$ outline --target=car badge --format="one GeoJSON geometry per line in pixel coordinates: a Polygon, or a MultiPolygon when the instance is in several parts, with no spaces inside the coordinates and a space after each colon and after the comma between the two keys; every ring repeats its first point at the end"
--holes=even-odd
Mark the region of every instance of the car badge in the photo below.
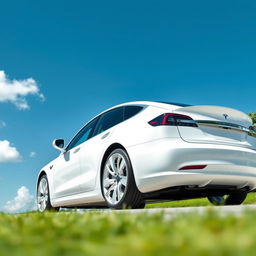
{"type": "Polygon", "coordinates": [[[227,114],[223,114],[224,118],[227,119],[228,117],[228,115],[227,114]]]}

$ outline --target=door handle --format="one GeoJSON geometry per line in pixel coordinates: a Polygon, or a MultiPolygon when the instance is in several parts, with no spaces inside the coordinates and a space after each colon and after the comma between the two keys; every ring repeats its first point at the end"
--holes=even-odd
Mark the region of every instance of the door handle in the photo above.
{"type": "Polygon", "coordinates": [[[75,149],[73,153],[75,154],[76,153],[79,151],[80,151],[80,147],[76,149],[75,149]]]}
{"type": "Polygon", "coordinates": [[[103,139],[107,137],[110,133],[108,132],[102,136],[101,139],[103,139]]]}

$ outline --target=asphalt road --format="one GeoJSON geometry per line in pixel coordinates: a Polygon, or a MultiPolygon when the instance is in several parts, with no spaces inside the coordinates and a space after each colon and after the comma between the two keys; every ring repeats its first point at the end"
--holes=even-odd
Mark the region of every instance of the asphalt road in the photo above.
{"type": "Polygon", "coordinates": [[[256,213],[256,205],[241,205],[237,206],[208,206],[192,207],[188,207],[166,208],[157,208],[145,209],[123,210],[117,210],[103,209],[97,210],[93,209],[87,210],[79,210],[76,212],[82,213],[87,212],[91,212],[95,211],[96,212],[100,212],[108,214],[111,212],[119,213],[121,214],[125,213],[132,214],[139,214],[143,213],[151,215],[151,214],[162,213],[167,217],[170,218],[179,214],[183,214],[194,213],[202,214],[208,211],[214,211],[224,216],[227,215],[240,215],[245,211],[249,210],[251,211],[255,211],[255,215],[256,213]]]}
{"type": "Polygon", "coordinates": [[[213,206],[187,207],[167,208],[159,208],[132,210],[121,210],[117,212],[119,212],[135,214],[141,213],[143,212],[149,214],[153,214],[157,213],[162,212],[169,216],[174,216],[178,214],[197,213],[202,214],[208,211],[215,211],[221,214],[226,215],[232,214],[235,215],[241,215],[244,211],[251,210],[255,211],[256,214],[256,205],[239,205],[237,206],[213,206]]]}

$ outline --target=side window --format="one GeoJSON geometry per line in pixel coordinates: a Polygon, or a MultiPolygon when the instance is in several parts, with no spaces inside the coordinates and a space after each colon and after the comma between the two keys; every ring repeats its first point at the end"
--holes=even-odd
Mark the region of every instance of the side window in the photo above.
{"type": "Polygon", "coordinates": [[[124,120],[126,120],[132,117],[138,113],[144,108],[140,106],[125,106],[124,115],[124,120]]]}
{"type": "Polygon", "coordinates": [[[122,122],[123,120],[124,112],[123,114],[124,108],[122,107],[120,107],[109,111],[102,115],[99,121],[95,130],[94,135],[95,135],[99,134],[112,127],[122,122]]]}
{"type": "Polygon", "coordinates": [[[95,127],[97,122],[99,118],[97,118],[93,120],[82,129],[73,139],[68,146],[66,150],[69,150],[77,146],[86,141],[92,137],[92,133],[94,128],[95,127]]]}

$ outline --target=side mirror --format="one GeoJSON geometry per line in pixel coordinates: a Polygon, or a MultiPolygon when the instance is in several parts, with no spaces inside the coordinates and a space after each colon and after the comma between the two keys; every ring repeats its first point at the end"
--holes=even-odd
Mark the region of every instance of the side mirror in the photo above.
{"type": "Polygon", "coordinates": [[[55,149],[62,151],[60,152],[65,153],[64,144],[65,146],[64,141],[64,139],[55,139],[52,144],[54,148],[57,148],[55,149]]]}

